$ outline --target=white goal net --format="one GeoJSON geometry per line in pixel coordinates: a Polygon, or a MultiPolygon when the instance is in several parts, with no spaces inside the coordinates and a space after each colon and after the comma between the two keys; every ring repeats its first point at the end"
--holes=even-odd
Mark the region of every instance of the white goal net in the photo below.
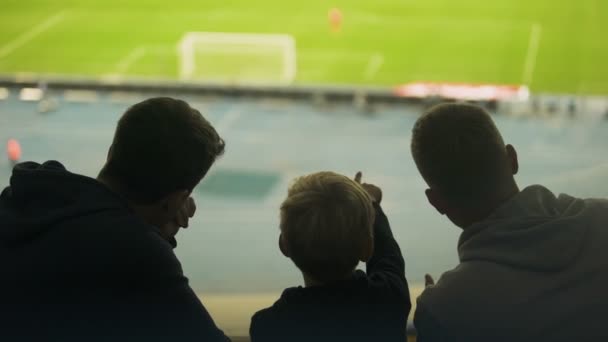
{"type": "Polygon", "coordinates": [[[295,41],[292,36],[283,34],[260,34],[205,32],[189,32],[184,35],[178,45],[180,76],[181,80],[198,81],[215,81],[233,83],[278,83],[289,84],[296,78],[296,50],[295,41]]]}

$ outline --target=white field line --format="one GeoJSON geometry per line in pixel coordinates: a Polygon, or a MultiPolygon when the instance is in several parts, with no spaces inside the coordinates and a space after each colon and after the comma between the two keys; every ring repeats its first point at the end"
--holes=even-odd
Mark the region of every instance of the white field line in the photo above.
{"type": "Polygon", "coordinates": [[[542,32],[542,26],[538,23],[534,23],[531,30],[530,34],[529,43],[527,50],[524,67],[523,75],[522,77],[524,85],[530,86],[533,80],[534,69],[535,69],[539,46],[541,38],[542,32]]]}
{"type": "Polygon", "coordinates": [[[377,54],[372,55],[369,60],[365,72],[365,78],[368,80],[372,79],[377,73],[381,67],[384,63],[384,55],[379,53],[375,53],[377,54]]]}
{"type": "Polygon", "coordinates": [[[64,10],[49,17],[41,23],[20,35],[0,48],[0,59],[5,57],[17,49],[21,47],[33,39],[37,36],[46,31],[64,19],[67,13],[67,10],[64,10]]]}
{"type": "Polygon", "coordinates": [[[103,80],[113,82],[118,82],[124,80],[125,74],[133,65],[135,63],[145,56],[149,54],[167,54],[168,51],[171,54],[175,54],[173,47],[155,46],[139,46],[132,50],[115,65],[113,72],[103,75],[102,78],[103,80]]]}
{"type": "Polygon", "coordinates": [[[116,74],[123,74],[136,62],[143,57],[148,53],[148,48],[141,46],[134,49],[127,55],[117,63],[116,68],[116,74]]]}

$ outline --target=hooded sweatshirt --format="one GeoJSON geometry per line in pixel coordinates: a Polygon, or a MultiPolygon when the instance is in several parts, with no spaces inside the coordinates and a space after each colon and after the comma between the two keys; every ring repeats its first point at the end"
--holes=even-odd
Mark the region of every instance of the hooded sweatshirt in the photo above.
{"type": "Polygon", "coordinates": [[[388,220],[379,205],[375,204],[376,218],[374,225],[374,255],[366,264],[367,273],[359,270],[353,273],[351,278],[338,283],[308,287],[295,287],[286,289],[279,300],[271,307],[260,311],[253,316],[250,329],[251,342],[307,341],[324,342],[391,341],[406,342],[406,332],[407,318],[411,307],[408,286],[405,278],[404,261],[398,245],[392,235],[388,220]]]}
{"type": "Polygon", "coordinates": [[[608,217],[608,199],[579,199],[563,194],[557,197],[544,187],[536,185],[525,189],[504,204],[486,219],[465,229],[459,239],[458,248],[460,263],[456,268],[444,274],[435,286],[427,288],[418,300],[415,322],[420,342],[441,341],[608,341],[608,217]]]}
{"type": "Polygon", "coordinates": [[[70,173],[58,162],[50,161],[43,164],[28,162],[15,166],[9,185],[0,196],[0,340],[55,341],[127,340],[131,341],[184,340],[225,341],[225,336],[217,327],[188,284],[170,243],[162,238],[158,229],[140,220],[130,209],[125,200],[94,179],[70,173]]]}

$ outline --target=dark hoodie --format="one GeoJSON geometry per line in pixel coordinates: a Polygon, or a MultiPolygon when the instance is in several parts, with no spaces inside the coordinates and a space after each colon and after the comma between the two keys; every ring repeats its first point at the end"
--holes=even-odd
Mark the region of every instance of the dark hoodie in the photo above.
{"type": "Polygon", "coordinates": [[[14,168],[9,187],[5,188],[0,197],[0,340],[64,341],[119,340],[140,341],[163,340],[181,341],[185,340],[224,341],[225,337],[215,324],[190,287],[170,244],[161,237],[158,229],[138,219],[129,208],[125,200],[94,179],[70,173],[58,162],[50,161],[41,165],[31,162],[19,164],[14,168]]]}
{"type": "Polygon", "coordinates": [[[411,307],[408,286],[405,278],[404,261],[398,245],[394,239],[387,219],[380,206],[376,205],[376,220],[374,224],[374,254],[366,266],[367,274],[361,271],[356,271],[350,280],[335,284],[323,286],[289,288],[284,291],[280,299],[271,307],[260,311],[253,316],[250,329],[252,342],[276,341],[329,341],[333,342],[380,341],[406,341],[406,332],[407,318],[411,307]]]}

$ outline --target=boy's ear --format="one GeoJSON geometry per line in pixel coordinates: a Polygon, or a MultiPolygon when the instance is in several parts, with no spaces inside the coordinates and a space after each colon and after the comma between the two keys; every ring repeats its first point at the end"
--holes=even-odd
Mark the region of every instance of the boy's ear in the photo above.
{"type": "Polygon", "coordinates": [[[288,247],[287,249],[286,243],[284,240],[282,233],[281,233],[279,237],[279,241],[278,242],[280,251],[281,251],[284,256],[289,258],[290,257],[288,247]]]}
{"type": "Polygon", "coordinates": [[[425,190],[425,194],[430,204],[443,216],[446,212],[448,207],[446,202],[444,198],[435,190],[430,188],[425,190]]]}

